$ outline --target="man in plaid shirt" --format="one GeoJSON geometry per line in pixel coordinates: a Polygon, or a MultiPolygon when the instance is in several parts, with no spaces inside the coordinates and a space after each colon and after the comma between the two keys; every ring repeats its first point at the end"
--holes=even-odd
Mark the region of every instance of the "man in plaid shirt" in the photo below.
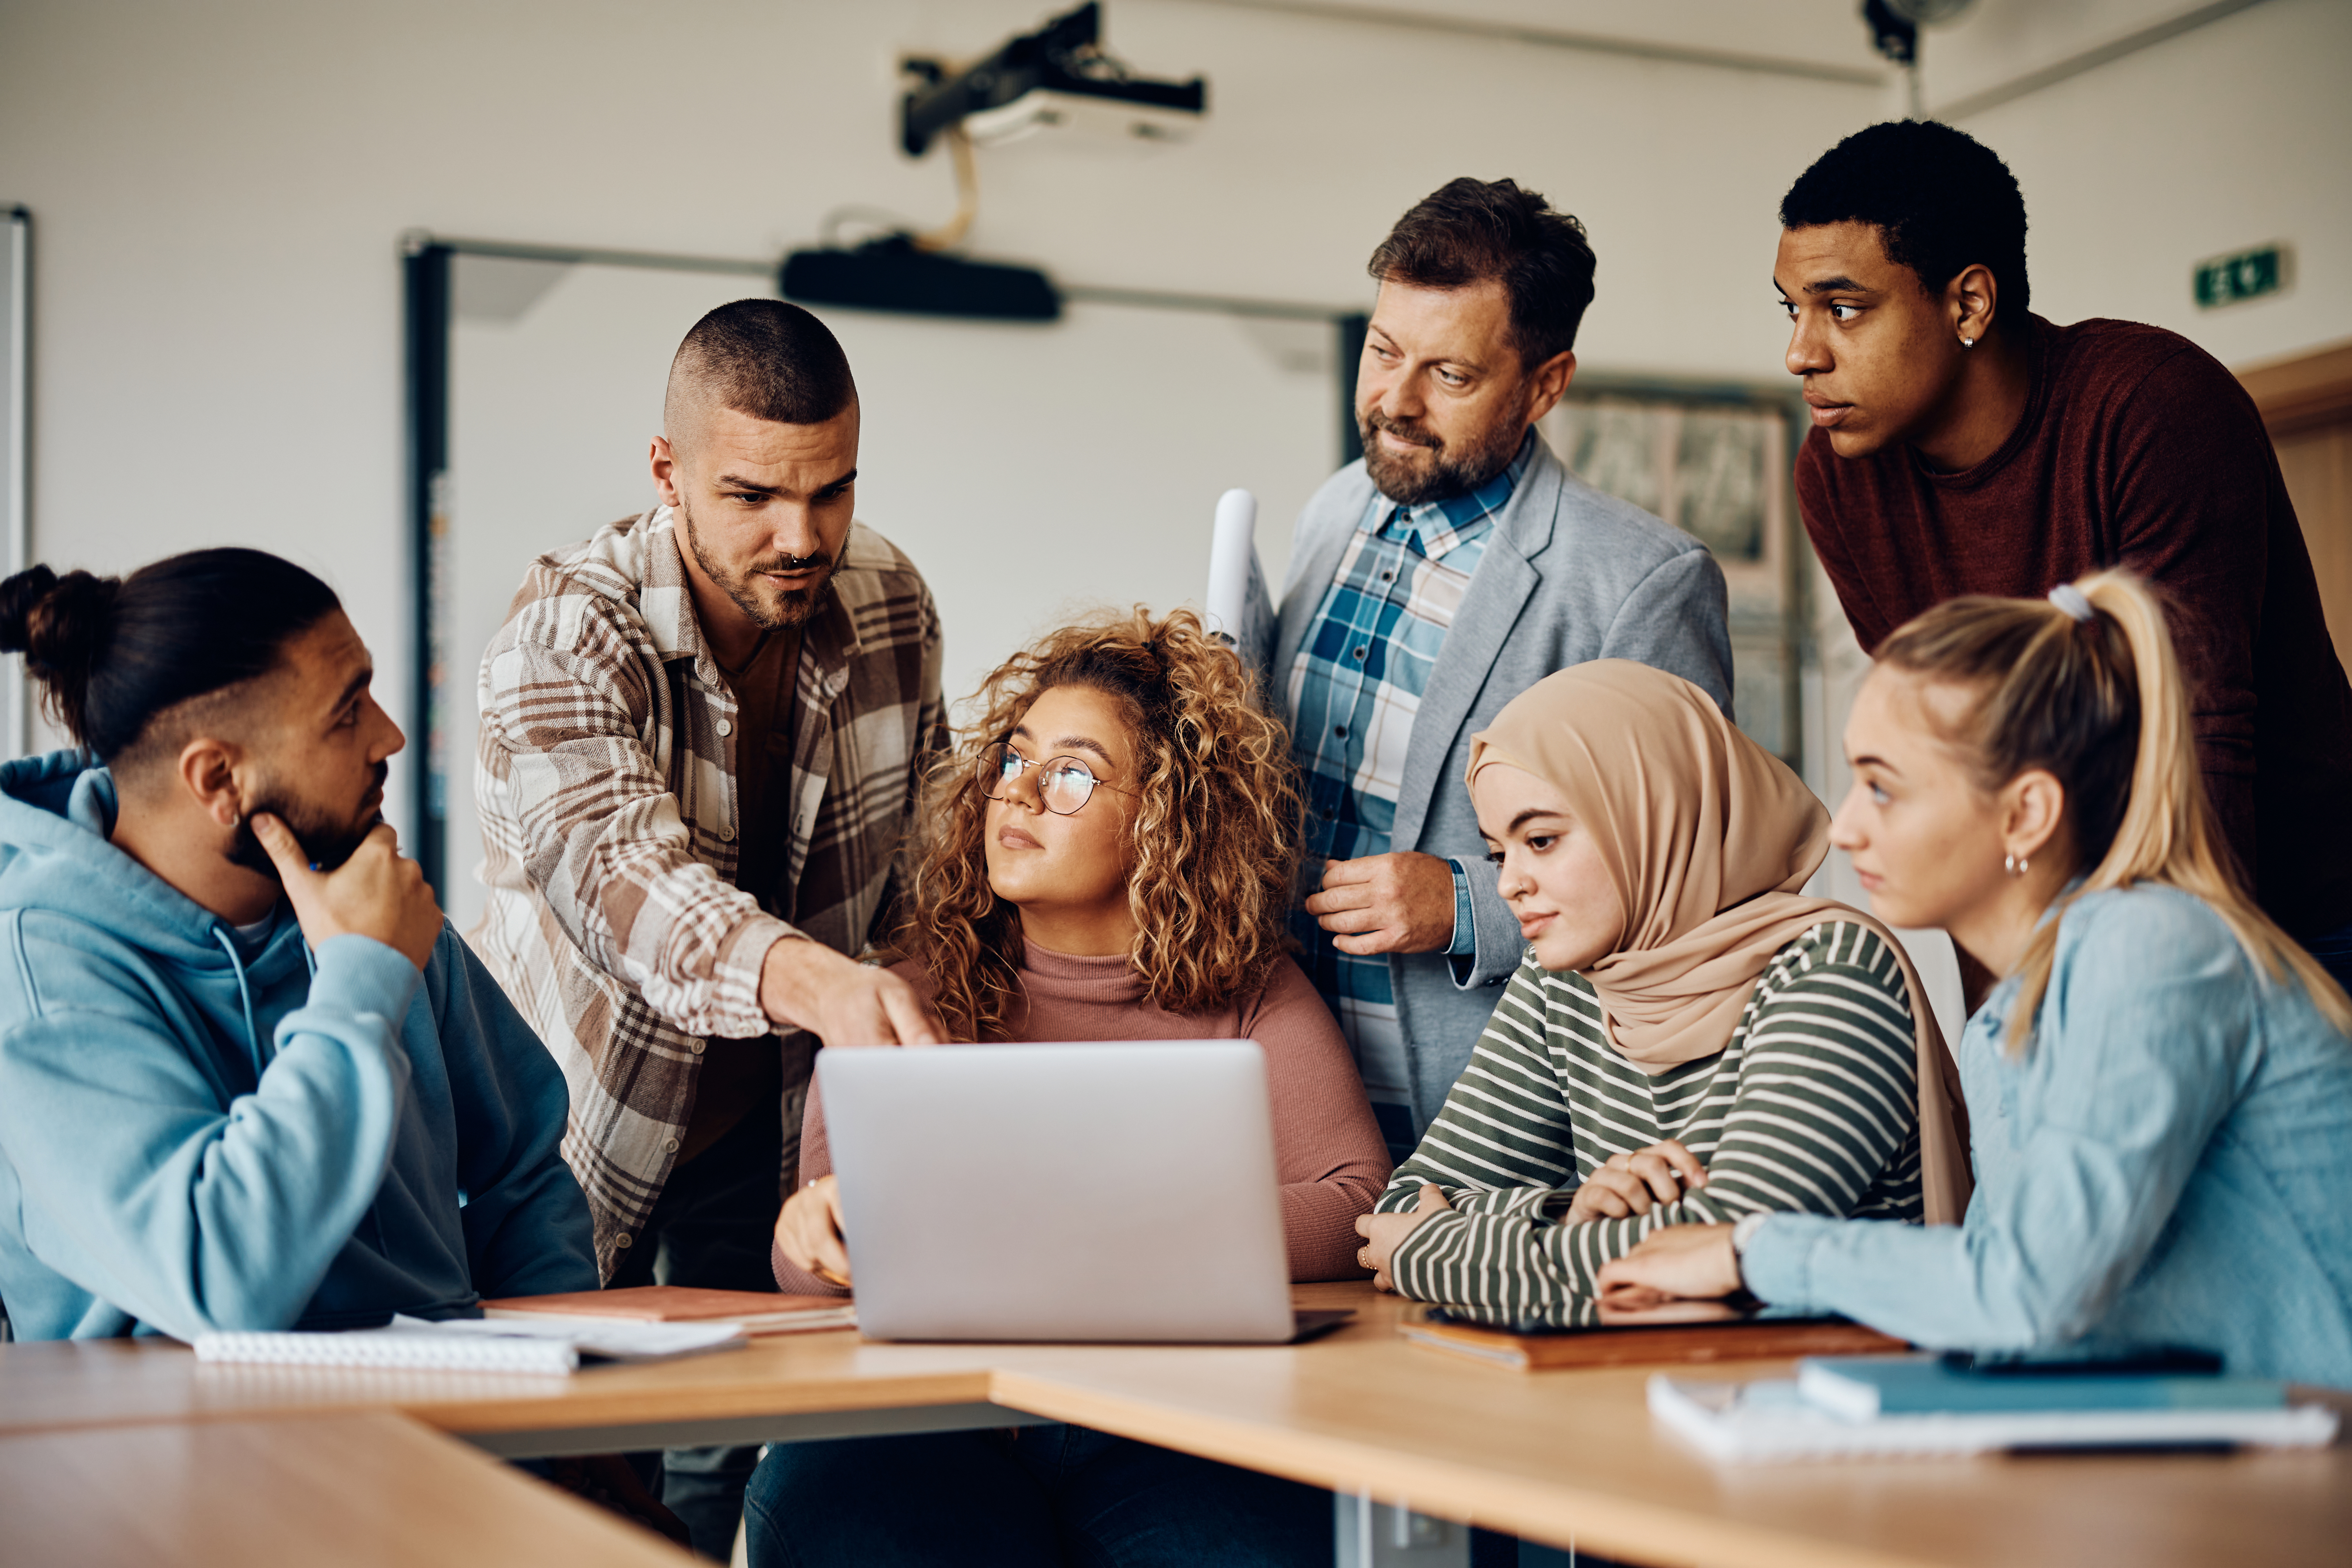
{"type": "Polygon", "coordinates": [[[1470,739],[1509,700],[1556,668],[1597,658],[1633,658],[1693,680],[1729,712],[1732,676],[1722,571],[1696,541],[1568,473],[1533,428],[1573,377],[1575,332],[1593,293],[1594,258],[1580,224],[1511,182],[1457,179],[1415,205],[1375,251],[1369,270],[1381,283],[1360,367],[1355,407],[1366,456],[1325,483],[1298,521],[1271,667],[1304,779],[1310,894],[1297,922],[1305,965],[1348,1035],[1394,1158],[1402,1163],[1444,1100],[1525,949],[1486,855],[1463,781],[1470,739]]]}
{"type": "MultiPolygon", "coordinates": [[[[711,311],[688,335],[674,362],[651,470],[664,505],[535,561],[482,665],[477,786],[491,898],[472,942],[564,1070],[571,1099],[563,1154],[588,1196],[605,1280],[771,1290],[770,1248],[818,1040],[839,1046],[935,1042],[936,1025],[910,986],[856,957],[886,931],[897,862],[921,771],[943,741],[940,626],[930,593],[909,560],[852,517],[860,413],[846,359],[831,333],[809,312],[773,300],[744,300],[711,311]]],[[[666,1496],[707,1554],[727,1555],[755,1449],[672,1451],[666,1496]]]]}

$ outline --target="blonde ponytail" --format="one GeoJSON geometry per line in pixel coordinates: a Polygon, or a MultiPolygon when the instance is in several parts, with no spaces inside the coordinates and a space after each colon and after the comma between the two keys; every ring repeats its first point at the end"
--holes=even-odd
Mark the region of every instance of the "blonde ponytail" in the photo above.
{"type": "Polygon", "coordinates": [[[1958,739],[1975,756],[1982,785],[1997,789],[2031,767],[2047,769],[2062,784],[2085,870],[2084,879],[2038,930],[2020,964],[2021,990],[2009,1019],[2007,1044],[2014,1053],[2029,1039],[2051,976],[2060,921],[2074,898],[2147,882],[2176,887],[2203,900],[2225,921],[2248,957],[2274,983],[2290,972],[2336,1031],[2352,1036],[2352,1001],[2320,965],[2258,909],[2221,843],[2197,756],[2187,688],[2158,598],[2131,574],[2107,570],[2072,584],[2092,613],[2087,621],[2051,602],[1974,597],[1948,601],[1900,627],[1880,649],[1879,659],[1914,673],[1981,688],[1983,696],[1958,739]]]}

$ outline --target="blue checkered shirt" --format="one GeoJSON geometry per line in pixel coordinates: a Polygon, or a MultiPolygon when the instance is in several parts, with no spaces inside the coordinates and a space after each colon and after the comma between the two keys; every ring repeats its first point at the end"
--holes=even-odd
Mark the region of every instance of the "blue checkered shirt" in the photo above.
{"type": "MultiPolygon", "coordinates": [[[[1532,434],[1503,472],[1471,492],[1412,507],[1401,507],[1375,491],[1286,679],[1295,754],[1307,798],[1306,886],[1319,888],[1323,861],[1376,856],[1389,851],[1413,718],[1444,639],[1492,533],[1494,521],[1532,458],[1532,434]]],[[[1338,951],[1314,917],[1300,910],[1293,918],[1307,971],[1341,1024],[1391,1148],[1412,1148],[1409,1077],[1387,955],[1352,956],[1338,951]]],[[[1456,862],[1454,953],[1473,951],[1467,880],[1456,862]]]]}

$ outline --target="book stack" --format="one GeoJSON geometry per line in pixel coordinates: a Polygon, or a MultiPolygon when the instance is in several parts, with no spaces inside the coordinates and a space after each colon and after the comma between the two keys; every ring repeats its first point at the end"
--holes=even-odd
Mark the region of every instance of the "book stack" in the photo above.
{"type": "Polygon", "coordinates": [[[1983,1370],[1932,1355],[1805,1359],[1795,1379],[1717,1383],[1656,1374],[1647,1384],[1652,1415],[1717,1459],[1751,1461],[1867,1456],[1938,1456],[2056,1450],[2223,1451],[2240,1447],[2324,1447],[2335,1438],[2338,1415],[2326,1405],[2291,1404],[2285,1384],[2274,1381],[2215,1374],[2085,1371],[2080,1373],[1983,1370]]]}

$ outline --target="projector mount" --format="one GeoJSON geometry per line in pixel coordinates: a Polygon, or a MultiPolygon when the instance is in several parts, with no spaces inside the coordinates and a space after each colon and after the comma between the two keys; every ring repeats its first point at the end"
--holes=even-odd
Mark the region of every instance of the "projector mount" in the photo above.
{"type": "Polygon", "coordinates": [[[1100,4],[1091,0],[1032,33],[1013,38],[985,58],[957,69],[937,59],[908,58],[903,68],[922,81],[901,100],[901,146],[911,156],[921,157],[940,133],[960,126],[980,145],[1008,141],[1053,125],[1085,125],[1145,140],[1176,139],[1206,110],[1206,80],[1199,76],[1185,83],[1139,79],[1101,46],[1100,4]]]}
{"type": "Polygon", "coordinates": [[[788,299],[806,303],[973,320],[1050,321],[1061,315],[1062,293],[1045,273],[1034,268],[982,261],[954,254],[969,232],[979,204],[972,146],[1000,143],[1054,126],[1154,141],[1175,140],[1205,112],[1206,81],[1159,82],[1136,79],[1100,46],[1100,5],[1090,1],[1028,35],[1015,37],[976,63],[955,68],[937,60],[907,59],[904,68],[921,83],[902,100],[901,145],[909,155],[920,158],[939,138],[949,141],[956,178],[959,207],[948,224],[924,234],[901,226],[851,249],[833,244],[835,221],[864,209],[842,209],[827,220],[824,244],[789,254],[780,273],[780,291],[788,299]]]}

